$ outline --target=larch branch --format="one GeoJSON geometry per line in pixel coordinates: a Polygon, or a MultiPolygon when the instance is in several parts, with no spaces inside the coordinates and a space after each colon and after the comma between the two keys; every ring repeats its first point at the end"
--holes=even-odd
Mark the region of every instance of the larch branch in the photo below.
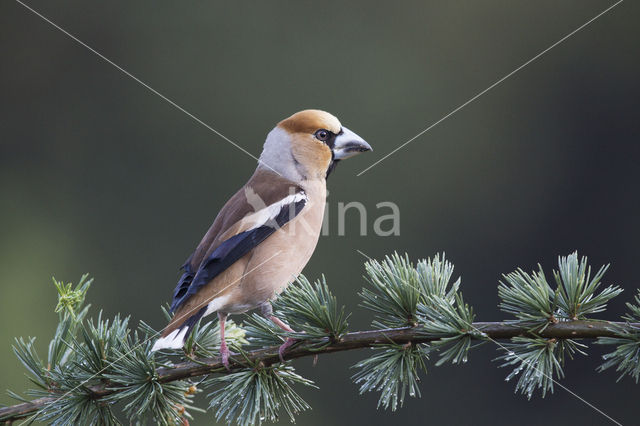
{"type": "MultiPolygon", "coordinates": [[[[438,339],[424,336],[419,327],[409,328],[380,329],[347,333],[337,341],[330,342],[326,340],[327,346],[317,350],[317,341],[312,345],[302,342],[287,351],[285,358],[292,359],[321,354],[373,347],[377,345],[389,343],[405,344],[409,342],[416,343],[425,343],[438,339]]],[[[615,328],[640,328],[640,323],[628,323],[591,320],[578,320],[551,324],[535,335],[547,338],[594,339],[600,337],[616,337],[615,328]]],[[[214,357],[182,362],[170,367],[164,367],[156,369],[158,381],[164,383],[215,373],[227,373],[219,357],[214,357]]],[[[0,408],[0,422],[9,422],[30,416],[62,395],[52,394],[52,396],[41,398],[28,402],[0,408]]],[[[532,335],[530,329],[501,322],[477,322],[472,324],[476,330],[485,333],[488,338],[496,340],[509,339],[514,337],[532,335]]],[[[230,372],[259,362],[266,366],[280,362],[277,346],[249,351],[242,356],[233,356],[230,360],[230,372]]],[[[113,382],[108,390],[104,385],[96,385],[91,388],[96,400],[116,392],[113,382]]]]}

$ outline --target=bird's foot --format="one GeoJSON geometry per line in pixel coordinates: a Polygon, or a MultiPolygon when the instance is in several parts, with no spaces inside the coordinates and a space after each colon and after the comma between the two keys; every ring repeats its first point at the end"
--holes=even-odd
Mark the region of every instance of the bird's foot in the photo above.
{"type": "Polygon", "coordinates": [[[220,347],[220,354],[222,363],[226,369],[226,370],[230,371],[229,358],[231,354],[231,353],[226,344],[227,343],[223,343],[220,347]]]}
{"type": "Polygon", "coordinates": [[[279,357],[282,363],[283,361],[284,363],[284,355],[287,349],[297,342],[297,340],[293,338],[290,337],[286,339],[286,340],[279,348],[278,353],[279,351],[279,357]]]}

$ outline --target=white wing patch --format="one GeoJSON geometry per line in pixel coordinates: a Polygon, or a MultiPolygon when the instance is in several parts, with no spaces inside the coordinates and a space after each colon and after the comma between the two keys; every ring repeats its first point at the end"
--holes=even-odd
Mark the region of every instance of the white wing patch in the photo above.
{"type": "Polygon", "coordinates": [[[275,219],[284,207],[292,205],[302,200],[306,201],[308,199],[305,192],[303,191],[291,194],[279,201],[268,206],[267,207],[262,199],[252,188],[247,186],[245,189],[245,195],[249,204],[254,208],[255,212],[244,217],[242,222],[252,225],[245,230],[252,230],[269,223],[275,219]]]}

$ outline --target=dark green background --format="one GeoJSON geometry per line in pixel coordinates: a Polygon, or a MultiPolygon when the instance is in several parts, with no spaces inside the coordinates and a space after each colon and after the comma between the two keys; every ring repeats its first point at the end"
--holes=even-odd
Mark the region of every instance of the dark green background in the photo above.
{"type": "MultiPolygon", "coordinates": [[[[342,163],[329,181],[331,218],[337,217],[337,202],[361,201],[368,208],[370,233],[379,201],[393,201],[402,209],[400,237],[359,236],[355,211],[348,218],[346,236],[337,237],[337,222],[331,222],[331,237],[323,237],[304,274],[313,279],[324,273],[337,296],[353,311],[351,330],[367,328],[372,315],[357,306],[364,260],[356,248],[376,258],[398,249],[417,259],[445,251],[463,277],[462,290],[482,321],[505,318],[497,308],[497,279],[519,266],[531,270],[539,261],[550,271],[557,257],[577,249],[595,264],[613,263],[604,282],[620,284],[626,290],[604,316],[614,318],[640,286],[638,279],[638,216],[640,76],[638,4],[628,0],[359,178],[354,175],[612,4],[606,1],[371,2],[159,2],[33,1],[28,4],[256,155],[272,125],[300,108],[325,108],[370,142],[376,151],[342,163]]],[[[42,353],[55,325],[53,276],[75,282],[86,271],[95,277],[89,301],[110,316],[118,312],[163,326],[159,305],[168,301],[181,265],[227,198],[244,183],[256,162],[12,0],[0,2],[0,279],[1,283],[0,322],[0,387],[21,391],[28,385],[10,347],[14,336],[37,336],[42,353]]],[[[486,345],[472,353],[468,365],[431,367],[422,382],[423,398],[409,400],[398,413],[375,411],[377,395],[359,396],[348,368],[368,352],[351,352],[321,357],[315,369],[307,358],[295,362],[301,373],[317,382],[321,390],[300,389],[314,409],[299,416],[298,424],[604,424],[606,419],[561,389],[544,399],[513,395],[514,382],[504,383],[507,370],[497,368],[495,347],[486,345]]],[[[638,387],[627,377],[617,385],[615,372],[595,373],[604,349],[597,346],[567,365],[565,386],[625,424],[636,423],[638,387]]],[[[194,424],[212,423],[212,413],[194,424]]]]}

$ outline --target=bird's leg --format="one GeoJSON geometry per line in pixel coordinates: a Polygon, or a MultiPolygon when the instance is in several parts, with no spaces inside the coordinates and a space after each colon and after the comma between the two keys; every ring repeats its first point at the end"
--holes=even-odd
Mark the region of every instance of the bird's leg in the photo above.
{"type": "Polygon", "coordinates": [[[230,352],[227,346],[225,338],[225,327],[227,315],[226,313],[217,312],[219,321],[221,343],[220,344],[220,354],[222,362],[226,369],[230,370],[229,364],[229,360],[230,352]]]}
{"type": "MultiPolygon", "coordinates": [[[[261,305],[261,314],[265,317],[269,319],[280,328],[285,331],[290,332],[295,332],[291,327],[281,320],[275,316],[274,317],[271,304],[267,301],[261,305]]],[[[287,349],[295,343],[296,339],[288,337],[285,341],[279,348],[279,356],[281,361],[284,362],[284,355],[287,349]]]]}
{"type": "MultiPolygon", "coordinates": [[[[279,352],[280,361],[284,362],[284,355],[287,349],[295,343],[296,339],[288,337],[285,341],[279,348],[278,352],[279,352]]],[[[278,318],[272,315],[270,317],[271,321],[277,325],[283,330],[289,332],[295,332],[288,325],[278,318]]]]}

